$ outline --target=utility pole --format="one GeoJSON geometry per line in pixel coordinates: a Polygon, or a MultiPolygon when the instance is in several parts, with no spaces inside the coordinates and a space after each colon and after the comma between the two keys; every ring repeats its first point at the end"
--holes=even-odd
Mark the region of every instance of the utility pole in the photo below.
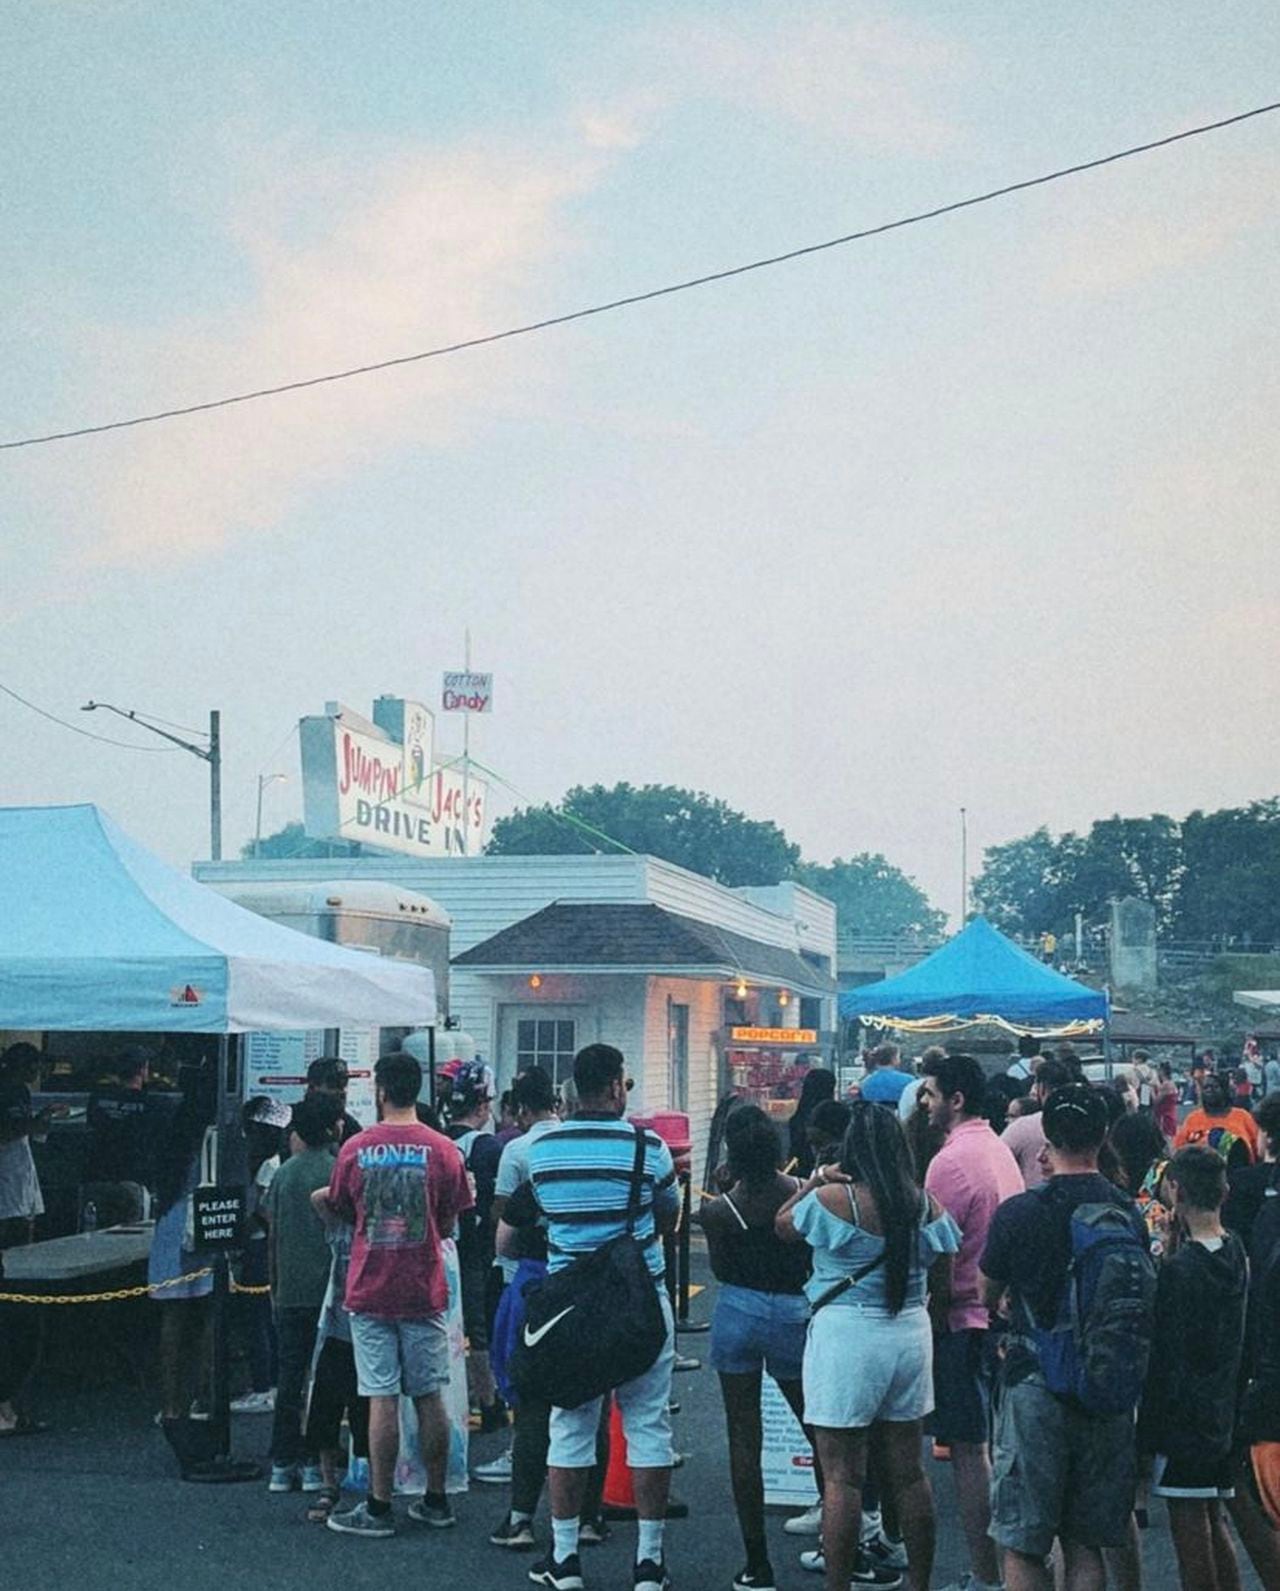
{"type": "Polygon", "coordinates": [[[209,747],[207,759],[210,765],[210,811],[211,859],[218,862],[222,857],[221,769],[220,710],[210,710],[209,747]]]}
{"type": "Polygon", "coordinates": [[[216,861],[222,858],[221,813],[221,759],[220,710],[210,710],[208,744],[204,746],[188,741],[149,721],[134,710],[125,710],[111,704],[91,700],[82,707],[82,711],[106,710],[152,732],[209,764],[210,770],[210,837],[211,859],[216,861]]]}
{"type": "Polygon", "coordinates": [[[967,853],[967,809],[962,805],[960,809],[961,829],[961,902],[960,925],[962,931],[967,922],[968,910],[968,876],[967,853]]]}
{"type": "Polygon", "coordinates": [[[257,860],[260,850],[262,829],[263,799],[264,789],[273,782],[287,780],[287,775],[283,773],[274,773],[266,774],[258,773],[257,778],[257,795],[255,829],[253,849],[253,857],[257,860]]]}

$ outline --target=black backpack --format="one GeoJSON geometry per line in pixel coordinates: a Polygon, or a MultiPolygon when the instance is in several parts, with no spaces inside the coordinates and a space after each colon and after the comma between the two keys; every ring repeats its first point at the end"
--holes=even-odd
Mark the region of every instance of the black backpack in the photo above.
{"type": "Polygon", "coordinates": [[[644,1373],[654,1364],[665,1344],[668,1329],[659,1298],[659,1285],[646,1264],[644,1246],[633,1235],[640,1208],[645,1148],[645,1130],[637,1126],[625,1232],[525,1289],[526,1317],[509,1362],[509,1377],[519,1396],[573,1409],[644,1373]]]}

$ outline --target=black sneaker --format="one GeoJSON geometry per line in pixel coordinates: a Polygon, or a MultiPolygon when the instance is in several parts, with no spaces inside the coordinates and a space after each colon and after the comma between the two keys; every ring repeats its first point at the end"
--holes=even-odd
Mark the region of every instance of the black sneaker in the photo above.
{"type": "Polygon", "coordinates": [[[860,1548],[858,1552],[850,1579],[850,1587],[872,1587],[879,1591],[896,1591],[903,1583],[903,1576],[900,1571],[875,1563],[865,1550],[860,1548]]]}
{"type": "Polygon", "coordinates": [[[611,1535],[610,1527],[604,1519],[602,1517],[592,1520],[583,1520],[580,1525],[579,1536],[580,1545],[594,1546],[603,1544],[611,1535]]]}
{"type": "Polygon", "coordinates": [[[550,1591],[583,1591],[584,1583],[577,1553],[558,1563],[551,1552],[546,1557],[538,1561],[528,1572],[528,1579],[545,1587],[550,1591]]]}
{"type": "Polygon", "coordinates": [[[671,1581],[665,1568],[665,1563],[647,1559],[635,1564],[633,1580],[633,1591],[669,1591],[671,1581]]]}
{"type": "Polygon", "coordinates": [[[749,1565],[735,1575],[732,1584],[735,1591],[776,1591],[776,1578],[771,1565],[766,1560],[754,1566],[749,1565]]]}
{"type": "Polygon", "coordinates": [[[509,1512],[488,1538],[493,1545],[518,1550],[525,1550],[536,1545],[536,1541],[531,1520],[516,1521],[509,1512]]]}
{"type": "Polygon", "coordinates": [[[457,1522],[449,1500],[446,1496],[438,1503],[429,1501],[425,1496],[410,1504],[407,1510],[408,1516],[411,1520],[435,1529],[452,1528],[457,1522]]]}

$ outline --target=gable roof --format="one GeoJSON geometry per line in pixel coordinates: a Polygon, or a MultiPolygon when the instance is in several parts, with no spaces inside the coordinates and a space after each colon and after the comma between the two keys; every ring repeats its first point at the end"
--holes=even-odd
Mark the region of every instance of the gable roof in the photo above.
{"type": "Polygon", "coordinates": [[[739,976],[787,986],[810,993],[832,993],[836,987],[834,979],[791,949],[768,945],[737,933],[668,911],[651,903],[604,904],[555,902],[453,958],[454,967],[494,973],[614,971],[654,974],[681,974],[731,979],[739,976]]]}

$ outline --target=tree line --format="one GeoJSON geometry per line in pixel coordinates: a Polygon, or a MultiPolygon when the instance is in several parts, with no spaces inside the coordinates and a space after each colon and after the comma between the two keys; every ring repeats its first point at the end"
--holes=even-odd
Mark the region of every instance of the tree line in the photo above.
{"type": "Polygon", "coordinates": [[[1009,934],[1069,933],[1078,911],[1088,926],[1105,922],[1110,899],[1135,895],[1155,907],[1158,931],[1170,939],[1268,945],[1280,943],[1280,796],[1207,813],[1197,809],[1180,820],[1158,813],[1142,818],[1112,817],[1094,822],[1086,834],[1067,832],[1054,837],[1046,827],[985,851],[983,870],[972,886],[975,905],[998,927],[1009,934]]]}
{"type": "MultiPolygon", "coordinates": [[[[880,854],[865,852],[824,864],[803,860],[800,848],[772,821],[752,819],[710,795],[667,785],[634,786],[625,782],[611,786],[573,786],[559,803],[526,807],[496,821],[485,853],[492,855],[543,855],[633,852],[654,855],[731,887],[767,885],[794,879],[836,903],[841,930],[879,936],[906,934],[938,935],[945,924],[945,914],[933,907],[919,885],[880,854]]],[[[242,848],[244,857],[338,859],[362,854],[359,843],[311,840],[299,821],[242,848]]]]}
{"type": "Polygon", "coordinates": [[[654,855],[732,887],[773,884],[791,879],[836,902],[840,929],[879,936],[910,933],[939,934],[946,919],[911,878],[880,854],[864,852],[824,864],[804,860],[800,849],[775,822],[753,819],[705,793],[664,785],[575,786],[559,803],[522,809],[495,822],[488,854],[576,854],[625,850],[654,855]]]}

